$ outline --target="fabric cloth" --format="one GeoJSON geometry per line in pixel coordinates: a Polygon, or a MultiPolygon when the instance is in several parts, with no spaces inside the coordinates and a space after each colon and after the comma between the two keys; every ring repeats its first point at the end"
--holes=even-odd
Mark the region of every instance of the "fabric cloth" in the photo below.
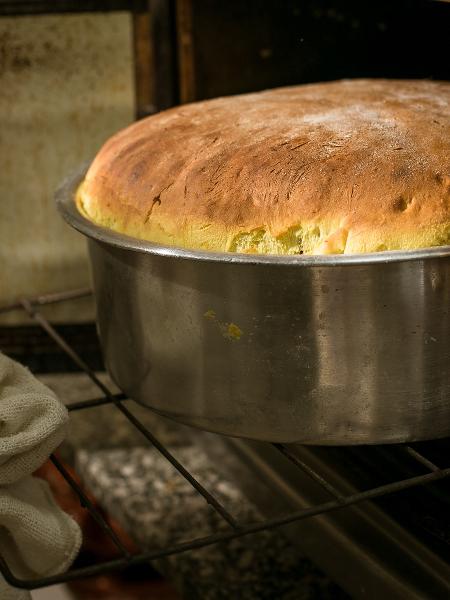
{"type": "Polygon", "coordinates": [[[26,368],[0,353],[0,485],[10,484],[31,473],[44,463],[50,453],[64,440],[67,430],[68,414],[66,409],[51,390],[35,379],[26,368]]]}
{"type": "MultiPolygon", "coordinates": [[[[63,440],[67,432],[68,414],[66,409],[51,391],[33,377],[27,369],[0,353],[0,553],[16,576],[22,578],[40,577],[58,573],[68,568],[78,551],[81,543],[81,535],[78,525],[56,505],[47,482],[30,476],[63,440]]],[[[0,599],[21,600],[29,598],[29,593],[9,586],[0,575],[0,599]]]]}

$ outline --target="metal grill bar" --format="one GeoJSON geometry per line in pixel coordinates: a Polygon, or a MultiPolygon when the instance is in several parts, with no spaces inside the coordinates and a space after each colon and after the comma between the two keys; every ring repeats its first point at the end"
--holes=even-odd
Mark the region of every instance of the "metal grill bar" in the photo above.
{"type": "Polygon", "coordinates": [[[435,472],[439,471],[439,467],[436,465],[413,448],[409,446],[405,446],[405,451],[418,462],[430,470],[430,471],[435,472]]]}
{"type": "MultiPolygon", "coordinates": [[[[221,534],[215,534],[190,541],[176,544],[164,549],[145,552],[126,561],[118,559],[106,562],[101,565],[72,570],[65,574],[46,578],[38,581],[34,580],[31,585],[34,588],[97,574],[101,566],[101,573],[122,568],[132,564],[138,564],[150,561],[191,550],[202,548],[220,542],[226,542],[237,538],[282,526],[311,517],[316,516],[359,503],[363,501],[370,500],[392,493],[402,491],[415,486],[429,483],[450,476],[450,468],[440,470],[440,471],[402,480],[350,495],[340,500],[335,500],[294,512],[289,515],[242,527],[239,531],[232,531],[221,534]]],[[[0,555],[0,565],[8,582],[19,587],[30,587],[29,582],[15,578],[0,555]]]]}
{"type": "MultiPolygon", "coordinates": [[[[92,294],[92,290],[88,288],[79,289],[70,291],[38,296],[27,300],[30,305],[39,305],[39,306],[75,299],[91,296],[92,294]]],[[[23,300],[19,300],[19,301],[0,307],[0,314],[19,309],[23,309],[23,300]]]]}
{"type": "Polygon", "coordinates": [[[119,402],[115,400],[114,396],[107,386],[101,382],[92,370],[58,333],[42,314],[37,311],[27,300],[21,300],[23,306],[29,315],[35,319],[70,358],[83,370],[88,374],[91,379],[107,397],[113,402],[116,407],[146,438],[204,498],[229,525],[235,529],[240,529],[234,519],[222,505],[209,493],[159,441],[132,413],[119,402]]]}
{"type": "Polygon", "coordinates": [[[296,511],[290,514],[265,521],[239,526],[216,499],[210,494],[140,422],[122,403],[128,398],[123,394],[114,394],[103,384],[89,367],[56,331],[43,315],[36,310],[36,306],[87,296],[91,292],[87,290],[74,290],[74,291],[28,299],[23,299],[16,303],[0,308],[0,313],[21,308],[34,318],[63,351],[83,370],[103,393],[103,397],[71,404],[67,409],[74,411],[112,403],[180,473],[216,510],[233,529],[163,548],[131,555],[117,537],[114,531],[103,518],[57,458],[52,457],[53,463],[107,535],[111,538],[122,553],[122,557],[102,563],[72,570],[63,574],[31,580],[23,580],[15,577],[0,554],[0,570],[11,585],[27,589],[32,589],[125,568],[130,565],[144,563],[153,560],[268,530],[376,498],[450,477],[450,468],[441,469],[412,447],[404,446],[404,450],[419,463],[431,472],[398,481],[346,496],[341,495],[334,487],[312,468],[294,455],[283,444],[274,444],[275,448],[297,467],[306,473],[333,496],[333,500],[296,511]]]}
{"type": "Polygon", "coordinates": [[[185,468],[165,447],[132,413],[122,405],[116,404],[117,407],[126,417],[146,438],[178,471],[207,501],[234,530],[239,530],[239,526],[234,519],[228,512],[185,468]]]}
{"type": "Polygon", "coordinates": [[[35,309],[31,302],[26,299],[22,299],[21,304],[30,317],[32,317],[48,334],[57,344],[73,361],[80,369],[87,373],[90,378],[101,391],[109,398],[113,398],[112,394],[108,388],[98,378],[92,370],[70,346],[66,342],[44,316],[35,309]]]}
{"type": "Polygon", "coordinates": [[[81,410],[87,408],[91,408],[96,407],[107,404],[111,404],[128,399],[125,394],[121,393],[116,394],[111,394],[112,398],[106,397],[101,397],[86,401],[74,402],[66,406],[69,412],[81,410]]]}
{"type": "Polygon", "coordinates": [[[344,498],[333,485],[328,482],[319,474],[315,471],[308,465],[295,456],[289,451],[287,447],[282,444],[278,443],[274,443],[273,446],[291,462],[297,467],[306,473],[315,481],[331,494],[334,497],[340,501],[342,501],[344,498]]]}
{"type": "Polygon", "coordinates": [[[52,454],[50,459],[56,468],[72,489],[80,499],[81,505],[87,508],[92,516],[105,534],[109,536],[119,550],[123,557],[129,558],[131,555],[127,549],[123,544],[113,529],[109,525],[84,492],[83,490],[71,476],[55,455],[52,454]]]}

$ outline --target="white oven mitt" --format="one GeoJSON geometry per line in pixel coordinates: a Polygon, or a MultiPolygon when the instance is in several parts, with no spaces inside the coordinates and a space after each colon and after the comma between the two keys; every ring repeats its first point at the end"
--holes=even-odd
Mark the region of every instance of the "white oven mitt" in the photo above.
{"type": "MultiPolygon", "coordinates": [[[[65,437],[68,419],[67,411],[52,391],[35,379],[27,369],[0,353],[0,552],[14,574],[19,578],[40,577],[58,573],[68,568],[78,551],[81,543],[81,535],[78,525],[56,505],[47,483],[31,475],[47,458],[65,437]]],[[[16,600],[30,598],[28,593],[8,586],[0,575],[0,600],[16,600]]]]}

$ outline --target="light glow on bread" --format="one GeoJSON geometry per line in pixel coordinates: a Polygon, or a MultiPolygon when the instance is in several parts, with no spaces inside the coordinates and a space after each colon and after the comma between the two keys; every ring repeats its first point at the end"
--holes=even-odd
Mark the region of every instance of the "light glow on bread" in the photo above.
{"type": "Polygon", "coordinates": [[[443,82],[375,80],[351,80],[284,88],[184,105],[141,120],[110,138],[96,157],[77,193],[78,210],[95,223],[133,237],[167,245],[204,250],[256,254],[347,254],[450,245],[450,85],[443,82]]]}

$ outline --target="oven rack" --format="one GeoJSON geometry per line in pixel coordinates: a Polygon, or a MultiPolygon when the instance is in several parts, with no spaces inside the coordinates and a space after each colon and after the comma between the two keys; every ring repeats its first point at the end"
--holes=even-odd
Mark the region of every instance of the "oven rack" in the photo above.
{"type": "Polygon", "coordinates": [[[69,411],[87,410],[102,405],[109,405],[120,412],[130,425],[138,430],[154,448],[158,450],[220,516],[228,525],[228,531],[197,538],[184,542],[133,554],[128,551],[107,521],[94,506],[82,489],[55,455],[50,456],[52,463],[79,498],[80,503],[88,512],[114,544],[118,552],[118,558],[78,568],[73,568],[62,574],[32,579],[24,579],[15,576],[0,554],[0,571],[8,583],[15,587],[26,589],[35,589],[58,583],[84,578],[122,569],[176,554],[193,550],[271,529],[361,503],[449,477],[450,467],[440,468],[415,448],[406,444],[396,445],[406,454],[426,469],[426,473],[392,482],[348,495],[343,495],[328,481],[309,465],[294,456],[287,445],[277,443],[271,445],[289,461],[319,484],[332,498],[328,501],[267,520],[250,523],[238,523],[220,502],[215,498],[214,493],[206,489],[140,421],[128,407],[132,401],[123,394],[112,393],[97,377],[95,373],[58,332],[39,310],[40,306],[73,300],[92,295],[91,289],[79,289],[30,298],[22,298],[14,303],[0,307],[0,314],[15,310],[25,311],[52,339],[77,367],[86,373],[99,390],[100,396],[90,400],[71,403],[67,407],[69,411]]]}

